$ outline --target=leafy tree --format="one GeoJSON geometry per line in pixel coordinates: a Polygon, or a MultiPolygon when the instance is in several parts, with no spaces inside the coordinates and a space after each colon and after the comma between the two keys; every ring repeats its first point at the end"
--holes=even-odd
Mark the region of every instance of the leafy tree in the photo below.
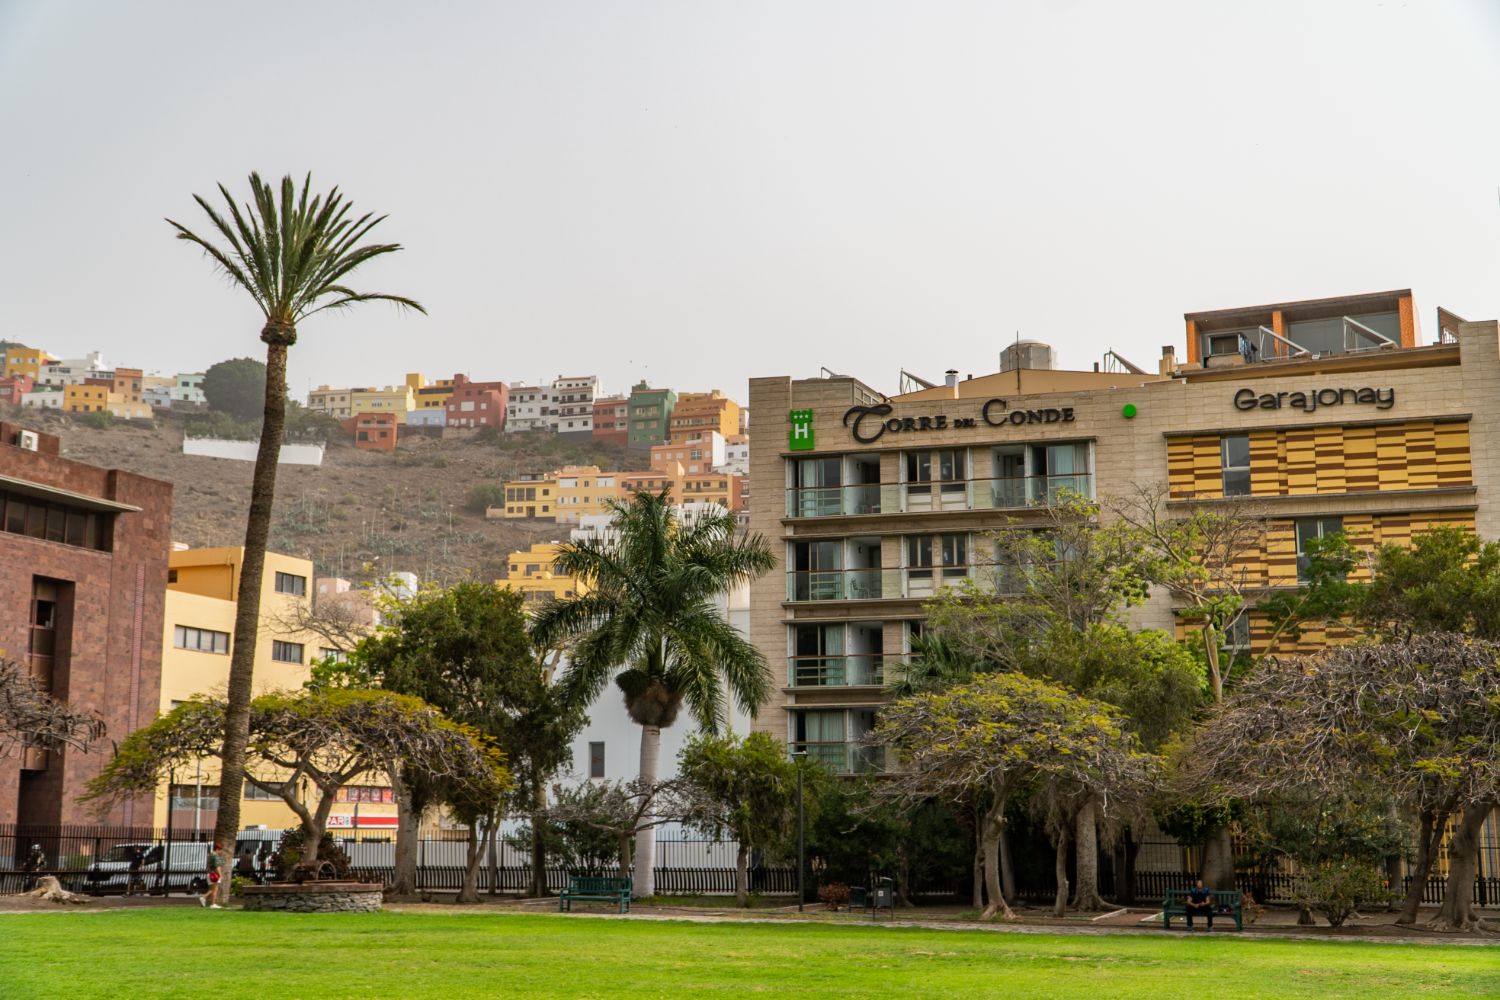
{"type": "MultiPolygon", "coordinates": [[[[637,493],[627,502],[610,503],[615,529],[608,537],[563,545],[556,559],[557,570],[580,579],[580,596],[544,606],[533,619],[533,639],[542,647],[569,646],[572,662],[562,682],[576,704],[589,704],[612,678],[623,694],[627,713],[642,730],[639,781],[648,788],[657,783],[661,729],[674,723],[684,703],[705,732],[715,733],[726,723],[725,688],[744,711],[754,716],[772,688],[772,675],[760,651],[736,631],[716,602],[724,593],[775,568],[776,558],[761,535],[737,537],[735,514],[721,509],[680,519],[675,515],[667,492],[637,493]]],[[[635,853],[638,858],[654,858],[654,824],[640,829],[635,853]]],[[[649,862],[634,880],[638,896],[654,894],[654,875],[649,862]]]]}
{"type": "MultiPolygon", "coordinates": [[[[502,757],[473,730],[444,718],[438,710],[416,698],[384,691],[344,689],[321,692],[262,695],[251,704],[249,752],[256,766],[244,780],[266,792],[279,796],[298,817],[308,844],[321,844],[337,790],[368,771],[394,774],[403,762],[420,761],[426,778],[485,783],[508,780],[502,757]],[[311,805],[303,802],[303,779],[314,786],[319,796],[311,805]]],[[[89,784],[86,798],[102,801],[155,789],[168,772],[213,754],[222,733],[225,705],[220,701],[188,701],[122,740],[111,762],[89,784]]],[[[221,780],[221,804],[238,799],[238,786],[221,780]]],[[[305,860],[317,861],[315,848],[305,860]]]]}
{"type": "Polygon", "coordinates": [[[30,747],[56,751],[71,748],[87,752],[106,735],[105,723],[93,713],[77,711],[42,689],[26,667],[20,663],[0,657],[0,760],[21,748],[30,747]]]}
{"type": "Polygon", "coordinates": [[[736,863],[736,906],[748,907],[750,852],[785,849],[789,830],[796,829],[798,763],[790,760],[783,745],[765,733],[753,733],[746,737],[700,735],[692,737],[679,755],[679,772],[686,804],[684,823],[716,839],[732,838],[739,842],[736,863]]]}
{"type": "Polygon", "coordinates": [[[1323,912],[1331,927],[1341,927],[1350,915],[1368,904],[1386,904],[1392,896],[1380,868],[1366,859],[1354,857],[1338,857],[1317,862],[1299,874],[1297,894],[1302,906],[1323,912]]]}
{"type": "MultiPolygon", "coordinates": [[[[255,172],[249,177],[253,204],[238,205],[223,184],[218,187],[228,209],[228,219],[201,196],[193,196],[223,242],[208,239],[169,219],[176,236],[201,248],[221,274],[249,295],[265,320],[259,336],[267,351],[261,434],[253,474],[237,600],[221,755],[222,784],[227,788],[239,788],[244,780],[265,557],[285,415],[287,354],[297,338],[299,322],[324,309],[346,309],[363,302],[381,300],[424,312],[417,302],[400,296],[358,292],[345,284],[350,274],[371,259],[400,249],[399,245],[363,242],[384,216],[351,217],[351,205],[336,187],[325,195],[312,195],[308,174],[299,195],[290,176],[282,179],[279,194],[255,172]]],[[[215,838],[233,843],[241,820],[238,796],[225,795],[216,818],[215,838]]]]}
{"type": "MultiPolygon", "coordinates": [[[[637,779],[627,782],[592,781],[573,788],[554,786],[552,803],[546,811],[546,820],[565,828],[572,827],[596,831],[614,838],[622,877],[632,870],[632,839],[640,847],[640,832],[679,820],[686,812],[680,796],[681,782],[677,779],[648,783],[637,779]]],[[[654,839],[651,855],[645,856],[644,868],[649,871],[654,865],[654,839]]],[[[633,883],[633,896],[640,894],[633,883]]]]}
{"type": "MultiPolygon", "coordinates": [[[[516,783],[503,805],[536,813],[545,803],[545,785],[571,758],[571,741],[585,722],[584,712],[550,681],[550,673],[530,643],[522,594],[473,580],[443,590],[425,589],[409,599],[383,602],[383,623],[376,635],[363,641],[354,651],[348,669],[363,672],[364,681],[420,698],[492,740],[505,756],[516,783]]],[[[398,783],[402,819],[397,839],[397,891],[411,892],[415,877],[417,826],[424,807],[443,790],[421,780],[422,762],[411,762],[400,769],[411,778],[398,783]]],[[[538,840],[533,849],[533,894],[545,894],[545,855],[538,840]]],[[[466,789],[468,811],[481,817],[488,814],[466,789]]],[[[478,837],[480,823],[470,829],[478,837]]]]}
{"type": "Polygon", "coordinates": [[[258,421],[262,419],[266,396],[265,389],[267,379],[265,363],[251,358],[236,358],[212,364],[205,372],[201,388],[208,406],[213,410],[243,421],[258,421]]]}
{"type": "Polygon", "coordinates": [[[1500,642],[1500,543],[1479,538],[1475,533],[1456,527],[1439,527],[1415,536],[1410,546],[1386,545],[1377,550],[1372,561],[1372,581],[1353,609],[1358,618],[1383,635],[1398,637],[1424,632],[1455,632],[1500,642]]]}
{"type": "MultiPolygon", "coordinates": [[[[874,743],[899,750],[905,767],[889,777],[882,791],[890,799],[911,803],[935,797],[959,803],[983,800],[985,807],[981,828],[988,902],[983,917],[1014,916],[1002,893],[999,876],[1001,837],[1011,801],[1026,793],[1057,798],[1096,795],[1116,805],[1141,791],[1150,764],[1111,707],[1085,698],[1052,684],[1012,673],[986,675],[969,684],[897,700],[885,709],[873,735],[874,743]]],[[[1060,836],[1056,844],[1060,865],[1065,864],[1067,841],[1060,836]]],[[[1059,883],[1060,892],[1066,892],[1066,878],[1059,883]]]]}
{"type": "Polygon", "coordinates": [[[1412,923],[1448,817],[1458,816],[1448,853],[1449,873],[1443,905],[1428,926],[1441,930],[1467,930],[1481,925],[1472,900],[1482,825],[1500,800],[1500,646],[1450,633],[1418,634],[1384,643],[1333,647],[1315,656],[1268,660],[1243,680],[1231,699],[1193,737],[1176,763],[1178,782],[1208,797],[1234,795],[1246,798],[1340,796],[1355,788],[1378,786],[1419,822],[1420,846],[1410,887],[1399,922],[1412,923]]]}
{"type": "MultiPolygon", "coordinates": [[[[269,858],[269,866],[278,881],[289,881],[296,868],[307,860],[305,849],[306,832],[301,825],[285,830],[278,841],[276,849],[269,858]]],[[[320,865],[325,863],[332,866],[335,877],[341,879],[348,877],[351,869],[351,862],[347,854],[328,831],[324,831],[315,855],[320,865]]]]}

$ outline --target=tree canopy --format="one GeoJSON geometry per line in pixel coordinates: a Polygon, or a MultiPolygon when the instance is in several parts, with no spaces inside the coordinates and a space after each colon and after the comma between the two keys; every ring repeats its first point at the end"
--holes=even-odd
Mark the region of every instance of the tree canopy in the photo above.
{"type": "Polygon", "coordinates": [[[239,420],[252,421],[261,419],[265,398],[266,367],[263,362],[250,358],[238,358],[215,363],[208,368],[201,383],[201,388],[208,405],[213,410],[228,414],[239,420]]]}
{"type": "Polygon", "coordinates": [[[0,760],[19,748],[32,747],[47,750],[59,750],[70,747],[87,751],[106,735],[105,723],[93,713],[75,710],[40,687],[35,679],[22,663],[0,658],[0,760]]]}

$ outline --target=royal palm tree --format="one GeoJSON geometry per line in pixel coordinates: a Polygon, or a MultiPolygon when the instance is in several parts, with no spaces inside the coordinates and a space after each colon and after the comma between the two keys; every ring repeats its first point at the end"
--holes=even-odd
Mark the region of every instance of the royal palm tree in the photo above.
{"type": "MultiPolygon", "coordinates": [[[[727,592],[773,569],[776,561],[766,541],[759,535],[736,537],[736,515],[721,508],[677,518],[668,494],[642,491],[626,502],[611,502],[612,529],[605,538],[561,546],[555,568],[580,580],[579,596],[545,606],[533,619],[533,634],[542,645],[567,644],[572,663],[560,681],[577,704],[592,703],[613,676],[631,720],[641,727],[639,779],[652,786],[657,782],[661,730],[674,724],[684,704],[703,730],[714,734],[728,725],[725,691],[752,717],[772,689],[772,675],[762,655],[727,620],[718,602],[727,592]]],[[[641,897],[654,895],[654,827],[647,823],[636,833],[634,893],[641,897]]]]}
{"type": "Polygon", "coordinates": [[[385,216],[353,215],[351,203],[335,188],[325,194],[312,194],[310,173],[299,193],[290,175],[282,178],[279,201],[271,185],[251,173],[252,201],[240,206],[221,183],[218,187],[228,211],[227,218],[200,195],[193,196],[222,240],[209,240],[168,218],[178,238],[198,245],[223,275],[250,295],[265,319],[259,337],[266,345],[266,379],[262,427],[253,475],[237,601],[221,759],[220,802],[214,838],[231,849],[239,827],[240,794],[243,781],[265,553],[274,498],[279,450],[284,432],[287,352],[296,341],[298,323],[317,312],[378,300],[425,312],[417,302],[401,296],[356,291],[344,284],[352,271],[371,259],[400,249],[400,245],[363,242],[385,216]]]}

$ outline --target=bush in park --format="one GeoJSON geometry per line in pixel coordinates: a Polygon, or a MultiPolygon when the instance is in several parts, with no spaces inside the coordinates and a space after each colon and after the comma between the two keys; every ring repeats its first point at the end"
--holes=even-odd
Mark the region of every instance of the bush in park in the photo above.
{"type": "Polygon", "coordinates": [[[1298,899],[1303,905],[1324,915],[1332,927],[1341,927],[1348,917],[1365,905],[1387,905],[1394,897],[1387,887],[1384,875],[1378,867],[1360,859],[1345,857],[1318,863],[1301,874],[1298,881],[1298,899]]]}

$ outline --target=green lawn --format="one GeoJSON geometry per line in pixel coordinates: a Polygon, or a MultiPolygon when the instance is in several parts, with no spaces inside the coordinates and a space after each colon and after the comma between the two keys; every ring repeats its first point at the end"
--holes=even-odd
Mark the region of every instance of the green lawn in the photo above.
{"type": "Polygon", "coordinates": [[[0,996],[3,1000],[168,997],[239,998],[380,998],[741,996],[755,992],[797,997],[982,997],[1193,998],[1500,997],[1500,950],[1484,947],[1369,944],[1180,934],[1072,936],[775,923],[707,924],[471,913],[302,916],[175,909],[0,916],[0,996]]]}

